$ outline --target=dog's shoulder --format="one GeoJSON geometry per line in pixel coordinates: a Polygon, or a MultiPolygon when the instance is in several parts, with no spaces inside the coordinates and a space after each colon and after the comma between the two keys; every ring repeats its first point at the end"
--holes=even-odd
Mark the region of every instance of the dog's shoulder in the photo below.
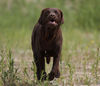
{"type": "Polygon", "coordinates": [[[33,30],[36,30],[41,28],[43,26],[41,24],[37,23],[36,23],[33,30]]]}

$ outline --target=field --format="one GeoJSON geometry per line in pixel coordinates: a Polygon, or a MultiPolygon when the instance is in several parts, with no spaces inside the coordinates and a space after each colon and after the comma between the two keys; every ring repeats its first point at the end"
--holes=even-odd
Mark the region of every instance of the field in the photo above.
{"type": "MultiPolygon", "coordinates": [[[[99,12],[100,6],[100,0],[58,0],[60,1],[54,0],[48,0],[50,1],[42,0],[4,0],[2,1],[0,0],[0,86],[100,86],[100,10],[99,12]],[[64,15],[64,24],[60,27],[62,27],[63,39],[63,45],[61,57],[60,62],[60,68],[61,76],[59,79],[55,79],[52,81],[48,81],[48,80],[43,82],[37,81],[36,74],[36,69],[32,53],[31,44],[31,36],[33,28],[39,17],[42,9],[48,7],[54,7],[58,8],[62,10],[64,15]]],[[[47,73],[49,73],[52,66],[52,61],[51,61],[50,65],[46,64],[46,69],[47,73]]]]}

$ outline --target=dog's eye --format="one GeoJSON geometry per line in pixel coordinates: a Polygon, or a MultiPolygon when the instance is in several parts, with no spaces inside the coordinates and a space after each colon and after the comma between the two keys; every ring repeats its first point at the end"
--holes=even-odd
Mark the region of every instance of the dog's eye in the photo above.
{"type": "Polygon", "coordinates": [[[57,14],[57,13],[56,9],[54,12],[57,14]]]}
{"type": "Polygon", "coordinates": [[[46,13],[46,17],[50,12],[51,11],[46,11],[45,15],[46,13]]]}

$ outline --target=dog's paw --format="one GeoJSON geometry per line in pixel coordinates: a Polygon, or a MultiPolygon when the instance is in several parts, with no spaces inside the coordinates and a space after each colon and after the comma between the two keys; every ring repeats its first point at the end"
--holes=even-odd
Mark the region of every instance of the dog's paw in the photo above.
{"type": "Polygon", "coordinates": [[[47,75],[45,71],[42,76],[41,82],[42,81],[46,80],[47,76],[47,75]]]}
{"type": "Polygon", "coordinates": [[[50,80],[50,81],[54,79],[55,75],[53,72],[50,72],[48,76],[48,80],[50,80]]]}
{"type": "Polygon", "coordinates": [[[60,77],[60,71],[59,70],[55,73],[55,77],[58,78],[60,77]]]}

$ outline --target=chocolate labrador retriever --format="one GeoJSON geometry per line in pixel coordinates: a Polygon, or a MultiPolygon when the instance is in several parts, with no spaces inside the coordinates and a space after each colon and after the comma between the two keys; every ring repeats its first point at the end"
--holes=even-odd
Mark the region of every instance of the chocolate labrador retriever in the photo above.
{"type": "Polygon", "coordinates": [[[32,46],[33,54],[35,62],[37,69],[37,78],[38,80],[42,80],[46,79],[46,75],[47,77],[45,70],[45,59],[46,57],[46,61],[49,65],[50,59],[52,56],[53,58],[53,64],[52,69],[48,76],[49,81],[50,80],[53,80],[55,77],[58,78],[60,77],[59,66],[59,62],[61,53],[62,45],[62,32],[60,27],[64,22],[63,18],[63,14],[62,11],[56,8],[46,8],[44,9],[43,9],[39,19],[33,30],[32,35],[32,44],[31,42],[32,46]]]}

